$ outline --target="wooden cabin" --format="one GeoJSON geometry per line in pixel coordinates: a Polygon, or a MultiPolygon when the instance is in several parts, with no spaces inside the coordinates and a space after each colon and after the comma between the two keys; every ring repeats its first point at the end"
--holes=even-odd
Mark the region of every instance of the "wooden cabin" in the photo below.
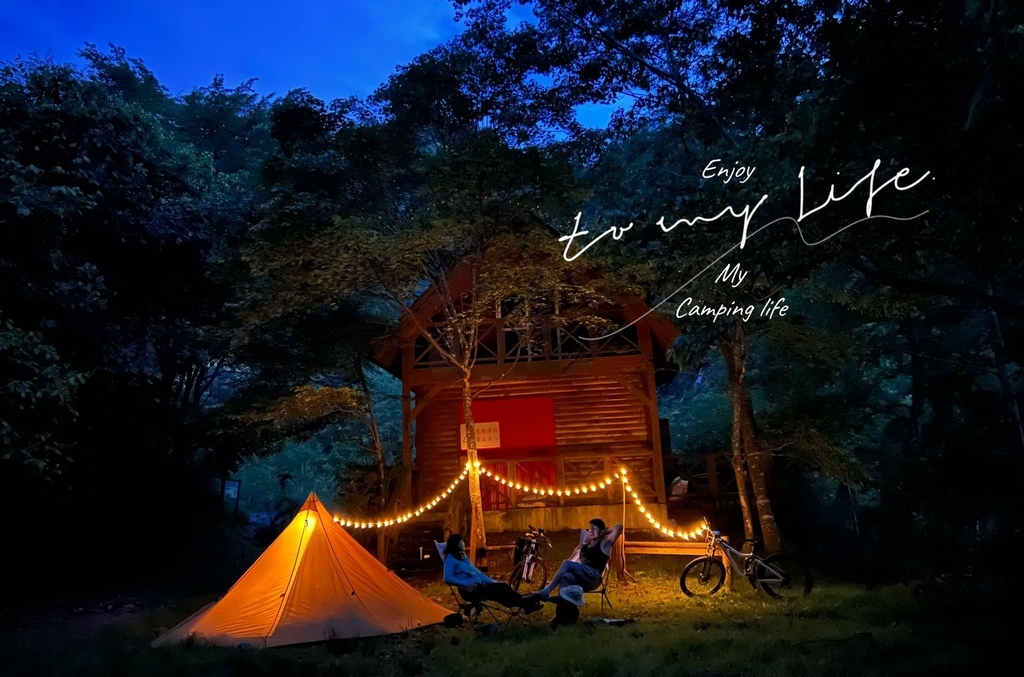
{"type": "MultiPolygon", "coordinates": [[[[656,312],[639,319],[649,308],[639,299],[626,298],[606,315],[621,325],[636,321],[632,327],[600,341],[580,340],[588,335],[586,327],[558,327],[547,317],[534,318],[534,341],[526,348],[519,344],[522,330],[506,326],[500,306],[481,328],[472,378],[479,458],[485,468],[520,483],[553,488],[600,481],[621,466],[627,468],[633,484],[658,520],[666,522],[666,488],[656,390],[660,377],[670,381],[675,371],[663,356],[680,332],[669,319],[656,312]]],[[[445,322],[436,288],[425,292],[412,307],[417,321],[405,321],[376,349],[376,361],[403,381],[403,463],[409,470],[410,494],[396,505],[400,508],[417,505],[444,490],[466,464],[462,386],[457,374],[422,335],[419,327],[440,330],[445,322]]],[[[528,524],[547,529],[584,529],[591,518],[601,517],[611,524],[626,519],[627,527],[649,526],[632,504],[624,507],[621,486],[580,495],[537,497],[481,476],[486,531],[493,532],[526,530],[528,524]]],[[[455,297],[465,291],[472,277],[466,268],[457,268],[447,281],[448,293],[455,297]]]]}

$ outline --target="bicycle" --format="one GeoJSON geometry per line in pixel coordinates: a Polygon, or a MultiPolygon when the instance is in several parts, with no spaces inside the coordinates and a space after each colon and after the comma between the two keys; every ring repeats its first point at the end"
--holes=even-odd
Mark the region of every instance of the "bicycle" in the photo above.
{"type": "Polygon", "coordinates": [[[528,525],[529,529],[516,545],[516,562],[508,581],[510,586],[519,593],[526,594],[538,591],[546,585],[547,581],[546,567],[543,559],[539,554],[539,546],[542,541],[551,549],[552,543],[545,534],[545,530],[528,525]]]}
{"type": "MultiPolygon", "coordinates": [[[[764,558],[754,553],[742,553],[723,539],[718,531],[707,531],[707,554],[693,560],[684,568],[680,577],[680,586],[683,593],[690,597],[714,594],[723,586],[726,576],[725,567],[716,554],[719,549],[727,556],[734,570],[741,572],[756,591],[759,587],[771,597],[780,598],[804,596],[810,593],[813,586],[813,579],[807,567],[791,556],[784,554],[775,554],[764,558]]],[[[743,544],[750,543],[756,547],[757,541],[748,538],[743,544]]]]}

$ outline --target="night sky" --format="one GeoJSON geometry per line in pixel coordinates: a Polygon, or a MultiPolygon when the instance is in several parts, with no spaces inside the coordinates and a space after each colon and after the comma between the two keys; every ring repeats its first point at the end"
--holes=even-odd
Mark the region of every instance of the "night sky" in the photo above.
{"type": "MultiPolygon", "coordinates": [[[[210,83],[215,74],[222,73],[228,87],[256,77],[255,89],[261,94],[283,95],[293,88],[304,87],[323,100],[370,93],[401,65],[458,34],[462,27],[454,21],[454,9],[447,0],[347,0],[325,3],[273,0],[259,2],[179,0],[173,3],[151,3],[121,0],[32,0],[22,3],[6,2],[0,16],[0,62],[35,52],[41,56],[52,55],[56,61],[81,63],[74,53],[89,41],[104,51],[110,42],[126,49],[128,56],[141,58],[173,95],[210,83]]],[[[592,106],[581,110],[581,122],[590,126],[604,126],[608,117],[607,107],[592,106]]],[[[529,19],[530,15],[524,12],[516,19],[529,19]]]]}

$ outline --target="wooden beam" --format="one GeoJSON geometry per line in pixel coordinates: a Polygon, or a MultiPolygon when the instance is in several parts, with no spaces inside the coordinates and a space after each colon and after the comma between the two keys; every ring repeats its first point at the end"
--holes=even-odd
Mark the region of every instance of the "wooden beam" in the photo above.
{"type": "MultiPolygon", "coordinates": [[[[671,541],[667,542],[653,541],[626,541],[625,546],[625,554],[642,555],[703,556],[707,553],[707,545],[703,542],[689,542],[671,541]]],[[[721,560],[725,570],[726,578],[724,585],[727,589],[732,589],[733,579],[733,573],[730,560],[724,552],[719,551],[717,555],[721,560]]]]}
{"type": "Polygon", "coordinates": [[[627,554],[660,555],[691,555],[696,556],[705,555],[707,548],[707,544],[703,542],[664,541],[637,541],[631,540],[626,543],[627,554]]]}
{"type": "Polygon", "coordinates": [[[402,349],[402,359],[403,363],[402,374],[402,419],[403,423],[402,450],[402,461],[404,469],[411,470],[412,466],[412,444],[411,433],[413,420],[411,416],[411,392],[409,380],[409,375],[412,371],[413,347],[408,345],[402,349]]]}
{"type": "Polygon", "coordinates": [[[706,454],[705,457],[707,477],[708,477],[709,493],[713,496],[718,496],[719,492],[717,469],[717,459],[715,454],[706,454]]]}
{"type": "Polygon", "coordinates": [[[506,349],[504,323],[504,317],[498,317],[495,321],[497,355],[499,364],[505,364],[506,358],[506,349]]]}
{"type": "Polygon", "coordinates": [[[415,406],[409,414],[409,422],[412,423],[432,400],[436,397],[437,394],[446,388],[449,384],[437,383],[426,395],[421,398],[417,397],[415,406]]]}
{"type": "Polygon", "coordinates": [[[637,398],[646,408],[650,408],[651,402],[649,396],[634,386],[626,379],[625,375],[614,375],[613,378],[625,389],[637,398]]]}
{"type": "MultiPolygon", "coordinates": [[[[508,364],[477,365],[471,372],[471,382],[475,385],[484,385],[497,380],[524,380],[538,378],[581,375],[592,375],[611,376],[615,374],[637,370],[647,360],[641,355],[603,357],[595,360],[587,358],[567,360],[521,362],[510,369],[508,364]]],[[[403,373],[410,387],[433,385],[437,383],[451,384],[461,379],[455,368],[447,367],[407,369],[403,373]]]]}
{"type": "Polygon", "coordinates": [[[647,410],[648,428],[653,445],[654,475],[654,481],[659,501],[662,505],[667,502],[660,430],[655,379],[653,367],[652,344],[650,329],[646,322],[640,322],[638,328],[641,349],[645,359],[642,375],[647,396],[647,410]]]}

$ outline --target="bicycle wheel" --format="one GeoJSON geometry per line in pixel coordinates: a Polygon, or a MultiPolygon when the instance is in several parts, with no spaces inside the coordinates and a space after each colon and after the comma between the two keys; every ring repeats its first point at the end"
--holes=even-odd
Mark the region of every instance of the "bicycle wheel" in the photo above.
{"type": "Polygon", "coordinates": [[[763,590],[769,595],[776,598],[793,598],[809,595],[813,586],[813,580],[809,570],[800,562],[791,556],[784,554],[775,554],[766,558],[761,562],[757,572],[757,578],[763,590]],[[777,580],[777,575],[772,571],[765,569],[766,565],[782,574],[783,580],[777,580]],[[776,580],[763,580],[772,578],[776,580]]]}
{"type": "Polygon", "coordinates": [[[683,593],[690,597],[710,595],[716,593],[724,584],[726,576],[725,568],[719,559],[704,556],[694,559],[684,568],[680,577],[680,586],[683,593]]]}
{"type": "Polygon", "coordinates": [[[524,595],[541,590],[547,583],[546,568],[543,561],[538,558],[532,560],[532,575],[526,578],[524,570],[526,564],[525,560],[519,562],[513,570],[509,578],[509,585],[519,593],[524,595]]]}

